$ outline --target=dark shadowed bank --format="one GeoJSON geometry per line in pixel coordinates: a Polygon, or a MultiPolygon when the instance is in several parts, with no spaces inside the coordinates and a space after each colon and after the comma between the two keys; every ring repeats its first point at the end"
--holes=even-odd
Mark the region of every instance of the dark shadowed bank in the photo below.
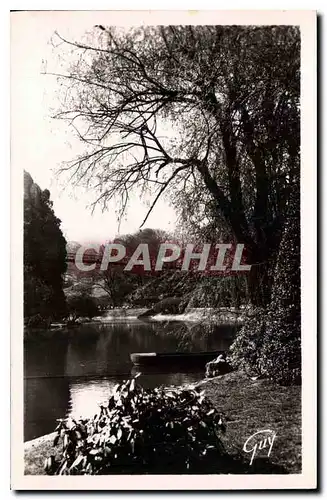
{"type": "MultiPolygon", "coordinates": [[[[285,387],[271,383],[266,380],[252,380],[239,371],[201,382],[206,395],[223,416],[227,426],[227,430],[223,440],[229,454],[235,458],[235,470],[231,470],[232,473],[292,474],[301,473],[301,386],[295,386],[285,387]],[[269,429],[276,433],[276,436],[269,459],[267,459],[267,448],[258,453],[250,467],[250,454],[243,452],[244,443],[253,433],[264,429],[269,429]]],[[[25,443],[25,475],[44,475],[44,460],[53,453],[52,442],[55,434],[51,434],[25,443]]],[[[215,473],[215,468],[213,463],[211,473],[215,473]]]]}

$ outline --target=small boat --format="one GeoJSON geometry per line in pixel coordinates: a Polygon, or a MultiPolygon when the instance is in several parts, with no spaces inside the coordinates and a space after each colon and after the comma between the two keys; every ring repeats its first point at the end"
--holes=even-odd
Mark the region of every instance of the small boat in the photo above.
{"type": "Polygon", "coordinates": [[[131,353],[130,358],[133,364],[137,366],[174,366],[178,365],[195,366],[195,365],[204,367],[207,362],[212,361],[220,355],[224,355],[226,351],[212,351],[210,352],[175,352],[171,353],[167,352],[158,353],[154,352],[138,353],[131,353]]]}

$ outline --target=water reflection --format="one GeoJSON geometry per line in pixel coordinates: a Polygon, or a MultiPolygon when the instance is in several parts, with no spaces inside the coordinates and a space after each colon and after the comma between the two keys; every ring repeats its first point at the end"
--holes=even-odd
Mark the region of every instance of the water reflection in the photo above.
{"type": "MultiPolygon", "coordinates": [[[[98,409],[98,402],[105,400],[111,395],[115,385],[130,375],[133,369],[130,359],[130,352],[147,352],[156,351],[160,352],[218,350],[224,350],[229,346],[236,332],[235,328],[225,327],[206,328],[202,325],[190,326],[173,323],[162,324],[147,322],[134,321],[103,324],[87,324],[70,331],[62,331],[52,334],[46,338],[41,337],[25,342],[25,355],[24,359],[25,375],[25,440],[29,440],[54,430],[56,419],[72,414],[76,417],[93,415],[98,409]]],[[[203,378],[203,371],[188,371],[183,368],[183,372],[143,373],[138,381],[145,387],[153,388],[158,385],[177,385],[194,382],[203,378]]]]}
{"type": "Polygon", "coordinates": [[[75,418],[85,417],[86,418],[93,416],[98,409],[98,404],[108,399],[108,398],[112,393],[117,381],[110,379],[98,379],[100,380],[78,381],[73,381],[70,385],[70,399],[67,413],[75,418]]]}

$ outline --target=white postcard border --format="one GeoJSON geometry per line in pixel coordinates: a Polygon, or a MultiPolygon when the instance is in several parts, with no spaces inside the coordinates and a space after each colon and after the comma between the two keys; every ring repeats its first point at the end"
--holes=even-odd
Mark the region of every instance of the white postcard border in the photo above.
{"type": "Polygon", "coordinates": [[[11,488],[17,490],[211,490],[279,489],[297,489],[316,488],[317,456],[316,415],[317,329],[316,305],[317,301],[316,278],[317,232],[317,207],[316,103],[316,13],[312,11],[237,11],[152,11],[51,11],[28,11],[11,14],[12,31],[11,48],[12,56],[11,79],[11,249],[11,437],[12,444],[11,467],[11,488]],[[19,126],[19,111],[15,96],[18,73],[16,62],[19,56],[15,50],[15,38],[18,32],[17,25],[28,20],[29,16],[38,16],[40,21],[53,23],[56,28],[60,22],[74,21],[96,23],[101,15],[102,24],[108,17],[108,24],[259,24],[263,25],[278,24],[300,25],[302,43],[301,66],[301,229],[302,327],[303,380],[302,393],[302,473],[294,475],[239,475],[169,476],[165,475],[127,476],[24,476],[23,407],[23,186],[23,166],[15,162],[15,139],[19,126]]]}

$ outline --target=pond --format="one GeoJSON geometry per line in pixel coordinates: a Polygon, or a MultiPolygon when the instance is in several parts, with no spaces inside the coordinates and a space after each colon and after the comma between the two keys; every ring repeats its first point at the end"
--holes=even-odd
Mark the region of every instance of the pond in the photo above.
{"type": "MultiPolygon", "coordinates": [[[[130,319],[123,321],[117,320],[105,323],[88,323],[69,330],[64,329],[50,332],[38,332],[24,341],[24,441],[30,440],[53,431],[56,425],[56,419],[68,416],[81,417],[90,417],[98,411],[98,402],[106,400],[112,393],[114,386],[119,382],[129,377],[135,370],[130,360],[130,352],[168,352],[183,351],[187,352],[224,350],[228,348],[236,333],[237,326],[218,326],[190,325],[173,322],[145,322],[130,319]]],[[[138,381],[145,387],[150,388],[160,385],[178,385],[196,382],[204,377],[204,370],[195,369],[188,371],[184,367],[179,371],[142,373],[138,381]]]]}

